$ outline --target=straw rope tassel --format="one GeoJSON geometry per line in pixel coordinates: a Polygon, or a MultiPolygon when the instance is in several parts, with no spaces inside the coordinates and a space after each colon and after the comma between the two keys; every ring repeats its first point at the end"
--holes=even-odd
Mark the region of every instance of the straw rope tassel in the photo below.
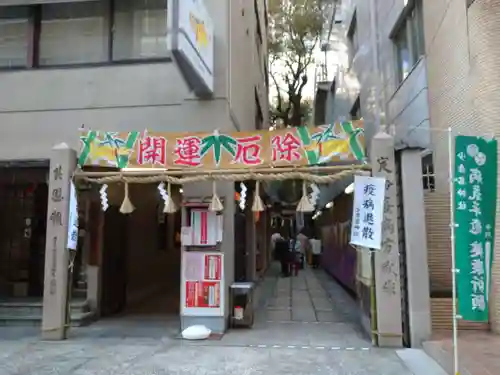
{"type": "Polygon", "coordinates": [[[209,208],[209,210],[214,212],[218,212],[222,211],[224,207],[223,206],[220,199],[217,194],[216,189],[216,182],[214,179],[212,182],[213,190],[213,194],[211,202],[209,208]]]}
{"type": "Polygon", "coordinates": [[[252,211],[255,212],[260,212],[264,211],[264,205],[262,200],[260,196],[260,181],[256,181],[255,187],[254,200],[253,198],[252,211]]]}
{"type": "Polygon", "coordinates": [[[303,182],[303,188],[302,186],[303,194],[301,200],[300,200],[296,210],[299,212],[313,212],[314,210],[314,205],[311,203],[309,198],[307,194],[307,187],[305,179],[303,182]]]}
{"type": "Polygon", "coordinates": [[[129,186],[128,182],[125,182],[124,195],[124,199],[120,208],[120,212],[123,214],[128,214],[132,213],[135,209],[135,208],[130,199],[129,194],[129,186]]]}
{"type": "Polygon", "coordinates": [[[169,214],[175,213],[177,211],[177,207],[173,199],[172,200],[171,189],[171,184],[169,181],[167,184],[167,200],[166,200],[163,212],[169,214]]]}

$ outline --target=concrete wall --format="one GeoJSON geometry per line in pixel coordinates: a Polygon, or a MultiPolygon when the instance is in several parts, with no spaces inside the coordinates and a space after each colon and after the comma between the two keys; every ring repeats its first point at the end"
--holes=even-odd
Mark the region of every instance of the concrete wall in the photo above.
{"type": "Polygon", "coordinates": [[[257,35],[257,22],[254,5],[254,1],[244,0],[228,0],[230,10],[229,33],[229,96],[231,117],[242,130],[251,129],[254,122],[256,105],[255,100],[255,89],[257,94],[264,117],[264,123],[268,125],[268,90],[265,80],[264,62],[267,65],[267,44],[265,16],[266,9],[264,0],[257,0],[259,21],[262,34],[262,44],[259,48],[256,43],[257,35]],[[249,79],[256,85],[248,85],[249,79]]]}
{"type": "Polygon", "coordinates": [[[379,106],[381,113],[381,123],[394,126],[396,148],[413,147],[427,148],[430,142],[428,130],[429,120],[427,101],[427,77],[425,61],[419,60],[405,80],[400,85],[397,80],[397,70],[394,44],[390,37],[403,15],[404,7],[404,0],[386,1],[374,0],[376,10],[375,21],[378,37],[378,46],[374,49],[370,1],[362,0],[350,0],[343,3],[344,22],[337,29],[335,37],[347,44],[347,34],[355,12],[357,21],[358,50],[351,59],[351,67],[345,59],[340,68],[340,75],[336,77],[337,86],[334,101],[333,119],[350,118],[350,112],[359,94],[361,109],[361,114],[365,122],[368,147],[369,141],[376,132],[377,114],[377,85],[379,92],[379,106]],[[378,52],[378,57],[373,55],[378,52]]]}
{"type": "MultiPolygon", "coordinates": [[[[37,69],[22,71],[4,71],[0,73],[0,124],[2,132],[0,152],[0,160],[16,159],[47,158],[53,145],[63,141],[74,147],[79,147],[77,130],[83,125],[87,128],[106,130],[138,130],[147,129],[168,132],[206,130],[249,130],[255,128],[254,113],[254,88],[258,74],[245,74],[251,70],[254,51],[256,47],[253,35],[255,22],[253,3],[240,1],[230,1],[206,0],[206,5],[213,19],[215,27],[215,92],[213,100],[200,101],[190,92],[174,62],[57,69],[37,69]],[[244,4],[247,9],[244,18],[238,3],[244,4]]],[[[268,97],[261,94],[263,102],[268,97]]],[[[266,85],[260,82],[261,87],[266,85]]]]}
{"type": "Polygon", "coordinates": [[[395,135],[395,145],[396,149],[412,148],[429,148],[431,143],[430,128],[430,120],[428,100],[427,77],[425,57],[422,57],[414,67],[411,73],[401,84],[390,98],[387,104],[390,123],[394,127],[395,135]]]}

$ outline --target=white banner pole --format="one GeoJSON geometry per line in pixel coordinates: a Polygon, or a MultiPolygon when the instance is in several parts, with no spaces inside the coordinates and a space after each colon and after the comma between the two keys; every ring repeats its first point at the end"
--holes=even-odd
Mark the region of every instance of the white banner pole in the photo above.
{"type": "Polygon", "coordinates": [[[452,128],[449,126],[448,131],[449,164],[449,185],[450,195],[449,193],[450,201],[450,229],[451,245],[452,275],[452,313],[453,315],[452,320],[453,326],[452,330],[453,338],[453,366],[455,375],[460,375],[459,366],[458,341],[457,308],[456,275],[459,271],[456,267],[455,240],[455,230],[457,226],[455,222],[454,209],[455,202],[454,191],[455,186],[454,185],[454,153],[452,132],[452,128]]]}

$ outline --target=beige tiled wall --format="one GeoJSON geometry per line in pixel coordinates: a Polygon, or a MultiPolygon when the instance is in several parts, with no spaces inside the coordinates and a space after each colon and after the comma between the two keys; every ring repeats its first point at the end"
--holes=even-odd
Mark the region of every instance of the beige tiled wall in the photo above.
{"type": "MultiPolygon", "coordinates": [[[[426,46],[429,82],[429,98],[434,152],[434,160],[437,178],[437,192],[433,200],[439,197],[442,201],[434,204],[443,204],[449,197],[447,183],[448,157],[447,134],[441,130],[451,127],[455,133],[467,135],[491,135],[499,133],[500,93],[498,89],[500,82],[500,44],[497,39],[500,34],[500,0],[476,0],[470,8],[466,9],[466,2],[462,0],[450,0],[446,1],[424,0],[424,13],[426,46]]],[[[491,326],[494,331],[500,331],[500,257],[496,255],[493,266],[493,278],[491,314],[491,326]]],[[[438,234],[439,228],[444,228],[448,218],[448,213],[433,211],[432,219],[436,224],[428,231],[430,252],[449,247],[449,237],[438,234]]],[[[497,229],[495,246],[498,254],[500,243],[500,233],[497,229]]],[[[500,220],[496,221],[497,228],[500,224],[500,220]]]]}
{"type": "Polygon", "coordinates": [[[457,131],[463,131],[471,124],[473,119],[472,102],[470,94],[470,83],[468,76],[470,71],[469,60],[469,46],[467,32],[467,16],[464,1],[458,0],[442,1],[424,0],[424,22],[428,71],[429,99],[432,133],[432,139],[435,150],[434,161],[437,172],[437,191],[448,191],[448,153],[447,134],[445,130],[450,127],[457,131]]]}
{"type": "MultiPolygon", "coordinates": [[[[499,41],[500,29],[500,0],[476,0],[468,10],[468,20],[470,43],[470,57],[471,73],[470,77],[475,109],[475,123],[483,135],[499,135],[500,131],[499,119],[500,115],[500,93],[499,89],[500,81],[500,45],[499,41]]],[[[500,244],[500,217],[497,213],[495,244],[496,255],[494,259],[492,274],[493,285],[492,289],[491,322],[492,329],[496,332],[500,332],[500,258],[499,254],[500,244]]],[[[497,211],[500,206],[497,196],[497,211]]]]}

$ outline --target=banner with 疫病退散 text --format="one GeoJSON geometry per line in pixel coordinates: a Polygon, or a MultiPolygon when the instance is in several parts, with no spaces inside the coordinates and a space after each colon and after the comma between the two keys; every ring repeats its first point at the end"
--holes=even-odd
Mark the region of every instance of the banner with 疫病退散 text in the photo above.
{"type": "Polygon", "coordinates": [[[456,271],[458,306],[458,311],[464,321],[488,322],[489,298],[494,241],[497,189],[497,141],[471,136],[456,136],[455,143],[454,194],[456,271]]]}
{"type": "Polygon", "coordinates": [[[160,168],[173,169],[196,168],[207,170],[316,165],[338,161],[356,161],[365,159],[365,143],[363,121],[354,121],[316,127],[300,127],[266,131],[242,132],[228,133],[216,131],[209,133],[167,133],[143,131],[122,132],[84,131],[80,134],[81,146],[79,157],[79,166],[102,166],[120,168],[160,168]]]}

